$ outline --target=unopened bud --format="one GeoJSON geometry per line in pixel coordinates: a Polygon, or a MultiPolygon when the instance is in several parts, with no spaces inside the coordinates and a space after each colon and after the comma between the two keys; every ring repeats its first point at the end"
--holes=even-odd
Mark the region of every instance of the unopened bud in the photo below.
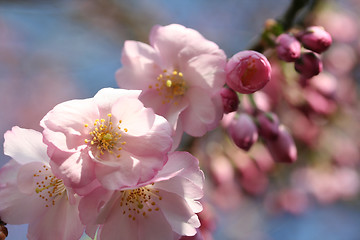
{"type": "Polygon", "coordinates": [[[238,108],[239,103],[239,99],[235,91],[229,88],[224,87],[223,89],[222,87],[220,94],[221,94],[224,111],[224,113],[228,113],[236,111],[238,108]]]}
{"type": "Polygon", "coordinates": [[[292,137],[289,132],[285,129],[285,127],[281,125],[279,128],[279,132],[278,137],[274,140],[265,140],[266,145],[269,150],[269,151],[272,156],[274,161],[279,162],[292,163],[296,161],[297,157],[297,151],[296,146],[292,137]]]}
{"type": "Polygon", "coordinates": [[[234,55],[230,59],[227,63],[225,69],[227,77],[226,82],[229,87],[238,92],[246,94],[253,93],[263,88],[271,78],[271,66],[269,62],[265,56],[259,52],[253,51],[247,50],[249,51],[242,51],[234,55]]]}
{"type": "Polygon", "coordinates": [[[320,53],[321,53],[328,49],[332,43],[332,39],[331,36],[323,27],[319,26],[313,26],[308,28],[307,28],[303,34],[301,34],[300,39],[304,47],[315,52],[320,53]]]}
{"type": "Polygon", "coordinates": [[[276,40],[276,48],[277,54],[279,58],[280,59],[287,62],[293,62],[300,57],[301,51],[301,45],[299,41],[293,36],[289,34],[285,33],[279,35],[276,40]]]}
{"type": "Polygon", "coordinates": [[[310,78],[314,76],[319,74],[322,70],[323,67],[321,59],[315,54],[312,52],[308,52],[301,54],[301,57],[295,61],[295,70],[299,73],[304,77],[306,78],[310,78]]]}
{"type": "Polygon", "coordinates": [[[233,119],[228,128],[228,132],[231,137],[236,145],[240,148],[244,150],[248,151],[255,142],[257,141],[258,137],[257,127],[249,115],[243,113],[233,119]]]}
{"type": "Polygon", "coordinates": [[[272,140],[277,138],[279,133],[279,120],[275,113],[266,113],[262,112],[257,116],[259,135],[261,136],[265,139],[267,139],[272,140]]]}

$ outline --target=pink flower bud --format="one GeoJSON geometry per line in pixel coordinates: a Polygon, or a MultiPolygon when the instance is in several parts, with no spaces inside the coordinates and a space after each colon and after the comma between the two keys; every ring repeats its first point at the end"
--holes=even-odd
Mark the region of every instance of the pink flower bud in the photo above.
{"type": "Polygon", "coordinates": [[[225,69],[227,77],[226,82],[230,88],[240,93],[248,94],[259,90],[264,87],[271,77],[271,66],[266,57],[260,53],[253,51],[241,51],[230,58],[226,65],[225,69]]]}
{"type": "Polygon", "coordinates": [[[328,49],[332,43],[332,39],[331,36],[323,27],[319,26],[314,26],[307,28],[305,32],[300,36],[300,40],[305,48],[306,48],[315,52],[320,53],[321,53],[328,49]]]}
{"type": "Polygon", "coordinates": [[[279,128],[279,133],[278,137],[274,140],[271,140],[265,139],[266,146],[268,147],[269,151],[272,156],[274,161],[279,162],[291,163],[297,160],[297,151],[293,138],[285,128],[282,124],[279,128]]]}
{"type": "Polygon", "coordinates": [[[262,112],[257,116],[258,124],[258,128],[260,136],[261,136],[265,139],[267,139],[272,140],[277,138],[279,133],[279,120],[276,114],[272,113],[266,113],[262,112]]]}
{"type": "Polygon", "coordinates": [[[295,70],[300,73],[303,77],[308,78],[310,78],[314,76],[319,74],[322,70],[323,67],[321,59],[315,54],[312,52],[308,52],[301,54],[301,57],[295,61],[295,70]]]}
{"type": "Polygon", "coordinates": [[[249,115],[243,113],[233,119],[228,128],[228,132],[231,137],[236,145],[240,148],[244,150],[248,151],[255,142],[257,141],[258,137],[257,127],[249,115]]]}
{"type": "Polygon", "coordinates": [[[285,61],[288,62],[293,62],[300,57],[301,51],[301,45],[299,41],[293,36],[289,34],[284,33],[280,35],[279,35],[276,40],[277,47],[276,48],[277,54],[280,59],[285,61]]]}
{"type": "Polygon", "coordinates": [[[235,91],[229,88],[224,87],[223,89],[222,87],[220,94],[222,98],[223,107],[224,109],[224,113],[228,113],[236,111],[238,108],[239,103],[239,99],[235,91]]]}

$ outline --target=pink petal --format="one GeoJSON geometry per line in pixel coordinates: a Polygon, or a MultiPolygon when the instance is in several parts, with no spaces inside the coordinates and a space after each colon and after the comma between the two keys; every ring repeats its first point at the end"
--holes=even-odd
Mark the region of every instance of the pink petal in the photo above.
{"type": "MultiPolygon", "coordinates": [[[[99,116],[102,118],[108,114],[111,113],[114,103],[121,101],[120,102],[126,101],[126,99],[138,100],[139,94],[140,96],[141,91],[133,90],[116,89],[112,88],[105,88],[98,91],[98,92],[94,97],[94,102],[96,105],[92,107],[98,107],[99,111],[99,116]]],[[[92,122],[96,119],[93,119],[91,123],[94,123],[92,122]]]]}
{"type": "Polygon", "coordinates": [[[175,128],[178,118],[179,115],[189,104],[188,100],[184,97],[180,97],[178,100],[174,100],[178,103],[176,104],[173,102],[167,103],[163,103],[164,99],[163,96],[159,96],[158,92],[155,90],[147,90],[142,93],[139,98],[144,104],[145,107],[149,107],[153,109],[155,113],[164,117],[165,117],[172,127],[175,128]]]}
{"type": "Polygon", "coordinates": [[[28,129],[24,129],[14,126],[11,131],[7,131],[4,136],[5,140],[4,145],[4,153],[20,163],[23,164],[36,161],[40,162],[49,163],[49,158],[46,153],[46,148],[47,146],[43,143],[42,138],[42,134],[34,130],[28,129]]]}
{"type": "MultiPolygon", "coordinates": [[[[75,189],[80,188],[86,187],[86,185],[93,186],[91,183],[95,180],[95,176],[94,167],[95,165],[93,161],[86,151],[72,153],[68,153],[64,152],[58,150],[53,153],[51,157],[52,160],[50,164],[52,168],[54,175],[62,179],[63,179],[65,185],[75,189]]],[[[85,192],[90,191],[90,190],[81,189],[85,192]]]]}
{"type": "Polygon", "coordinates": [[[141,168],[136,165],[139,165],[139,161],[132,156],[126,152],[124,152],[119,160],[122,161],[115,165],[109,165],[105,162],[102,164],[98,163],[95,169],[96,176],[104,187],[110,190],[120,189],[129,186],[135,186],[139,180],[141,176],[140,175],[141,168]]]}
{"type": "Polygon", "coordinates": [[[33,221],[29,225],[27,238],[31,239],[42,240],[54,239],[55,238],[59,240],[78,240],[82,235],[84,230],[84,226],[80,223],[78,208],[78,204],[70,205],[65,195],[61,197],[63,198],[57,200],[55,205],[48,208],[45,214],[33,221]]]}
{"type": "Polygon", "coordinates": [[[153,211],[149,214],[148,214],[146,218],[142,217],[138,218],[138,226],[139,240],[145,239],[147,240],[174,239],[174,234],[172,229],[169,223],[164,216],[161,211],[153,211]]]}
{"type": "Polygon", "coordinates": [[[189,152],[185,152],[175,151],[177,152],[169,153],[168,160],[164,167],[159,171],[156,177],[153,181],[155,182],[159,182],[170,179],[175,176],[181,176],[186,178],[190,180],[199,186],[203,186],[204,178],[203,174],[199,168],[199,161],[193,156],[189,152]]]}
{"type": "Polygon", "coordinates": [[[205,39],[200,33],[193,29],[187,28],[181,25],[176,24],[172,24],[167,26],[160,26],[158,25],[153,27],[150,34],[150,43],[159,53],[161,57],[163,63],[166,68],[179,66],[181,62],[185,62],[194,57],[204,53],[207,53],[218,50],[218,46],[214,43],[205,39]]]}
{"type": "Polygon", "coordinates": [[[105,189],[101,187],[99,187],[81,199],[79,205],[79,210],[81,222],[86,225],[96,224],[103,224],[110,213],[112,208],[106,210],[102,209],[105,204],[112,207],[111,200],[114,192],[105,189]],[[101,214],[100,213],[101,210],[101,214]]]}
{"type": "MultiPolygon", "coordinates": [[[[17,181],[16,177],[18,172],[21,167],[18,163],[12,160],[0,169],[0,214],[2,220],[10,224],[24,224],[28,223],[32,221],[38,217],[44,212],[45,208],[45,204],[43,199],[39,198],[39,196],[35,194],[35,188],[31,190],[27,190],[28,193],[24,193],[20,191],[17,186],[17,181]]],[[[33,172],[29,172],[29,174],[33,175],[33,172]]]]}
{"type": "Polygon", "coordinates": [[[184,198],[179,197],[177,194],[166,192],[168,191],[160,191],[159,194],[162,198],[162,200],[155,200],[157,204],[160,208],[165,217],[170,224],[174,232],[178,233],[180,235],[192,236],[196,234],[196,228],[200,227],[200,223],[197,216],[190,208],[184,198]]]}
{"type": "Polygon", "coordinates": [[[132,41],[127,41],[124,43],[124,47],[122,55],[122,61],[123,67],[119,69],[116,73],[116,79],[118,84],[121,88],[130,89],[139,89],[141,90],[148,89],[149,84],[155,83],[158,76],[163,70],[160,66],[160,61],[158,56],[152,47],[146,44],[140,42],[132,41]]]}
{"type": "Polygon", "coordinates": [[[220,95],[213,99],[210,97],[208,92],[200,88],[192,88],[188,90],[187,96],[191,103],[188,108],[181,113],[180,117],[185,132],[193,136],[200,136],[204,135],[207,131],[211,130],[217,126],[222,117],[223,113],[223,109],[221,103],[221,99],[220,95]]]}
{"type": "Polygon", "coordinates": [[[134,221],[130,219],[127,215],[123,215],[122,209],[118,206],[113,206],[113,210],[107,219],[106,222],[101,229],[100,234],[99,232],[100,238],[104,240],[109,239],[119,239],[121,235],[121,239],[132,240],[140,240],[139,236],[138,225],[137,221],[134,221]]]}
{"type": "MultiPolygon", "coordinates": [[[[36,179],[33,174],[42,174],[38,172],[40,171],[38,170],[42,171],[44,166],[50,167],[48,164],[44,165],[43,163],[37,162],[33,162],[24,165],[20,167],[17,176],[17,183],[19,191],[23,192],[25,194],[35,194],[35,190],[37,186],[36,183],[36,179]]],[[[43,173],[47,174],[50,172],[45,172],[43,173]]],[[[51,175],[51,170],[50,173],[51,175]]]]}
{"type": "Polygon", "coordinates": [[[187,63],[186,70],[183,72],[185,80],[187,79],[191,79],[191,81],[187,82],[189,86],[195,86],[206,89],[212,89],[212,91],[216,91],[223,87],[225,83],[226,76],[224,68],[225,68],[226,60],[225,54],[220,54],[216,55],[212,54],[204,54],[197,57],[190,59],[187,63]]]}
{"type": "Polygon", "coordinates": [[[181,177],[177,177],[177,176],[165,181],[157,182],[155,186],[156,186],[157,189],[161,189],[179,195],[179,197],[185,198],[198,199],[202,198],[203,196],[202,186],[197,185],[193,182],[188,179],[181,177]]]}
{"type": "Polygon", "coordinates": [[[128,151],[132,154],[140,156],[162,156],[170,150],[172,143],[172,130],[168,122],[162,117],[155,115],[152,109],[145,109],[139,100],[128,100],[123,102],[119,101],[113,106],[113,116],[122,121],[120,125],[122,129],[127,129],[122,138],[126,143],[123,147],[124,151],[128,151]]]}
{"type": "Polygon", "coordinates": [[[88,129],[83,126],[86,124],[93,124],[94,120],[100,116],[96,107],[94,107],[94,100],[90,98],[91,99],[72,100],[59,104],[52,110],[42,119],[40,124],[44,129],[44,136],[46,140],[54,144],[58,148],[64,151],[75,151],[80,146],[85,145],[83,135],[87,133],[88,129]]]}

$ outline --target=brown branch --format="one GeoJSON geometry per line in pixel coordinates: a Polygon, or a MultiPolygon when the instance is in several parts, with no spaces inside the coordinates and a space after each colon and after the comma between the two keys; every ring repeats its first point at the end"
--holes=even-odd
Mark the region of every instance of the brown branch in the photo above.
{"type": "Polygon", "coordinates": [[[7,224],[0,219],[0,240],[5,240],[5,239],[8,235],[8,231],[6,227],[4,226],[7,224]]]}
{"type": "Polygon", "coordinates": [[[294,26],[298,24],[303,22],[303,21],[314,8],[319,1],[317,0],[293,0],[282,16],[275,21],[273,20],[272,26],[267,26],[257,41],[253,45],[248,48],[259,52],[263,52],[270,44],[265,40],[271,40],[269,35],[279,35],[279,32],[285,32],[294,26]]]}

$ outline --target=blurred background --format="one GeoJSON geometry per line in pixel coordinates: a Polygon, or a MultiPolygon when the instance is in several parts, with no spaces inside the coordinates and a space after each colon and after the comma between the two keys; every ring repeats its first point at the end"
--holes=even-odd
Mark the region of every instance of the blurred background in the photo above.
{"type": "MultiPolygon", "coordinates": [[[[217,140],[218,134],[210,134],[195,143],[191,151],[199,158],[208,177],[204,202],[205,210],[202,219],[206,238],[218,240],[360,240],[359,163],[359,107],[356,87],[359,83],[359,59],[360,49],[359,26],[360,0],[323,0],[304,23],[322,25],[332,34],[334,41],[332,48],[323,56],[325,71],[319,83],[331,81],[324,86],[335,86],[332,98],[306,93],[306,115],[302,107],[294,104],[294,98],[273,92],[276,87],[270,85],[265,93],[269,96],[272,105],[271,110],[278,113],[282,122],[290,129],[298,144],[299,159],[296,165],[285,165],[269,163],[261,146],[255,146],[249,154],[235,150],[240,162],[237,168],[230,167],[229,161],[221,158],[206,160],[209,146],[222,152],[235,151],[223,138],[217,140]],[[250,170],[255,158],[257,173],[264,164],[270,169],[254,175],[250,170]]],[[[260,35],[267,19],[280,17],[291,1],[287,0],[186,0],[177,1],[155,0],[122,1],[118,0],[55,0],[51,1],[11,0],[0,0],[0,103],[0,142],[4,141],[3,134],[13,126],[41,130],[39,123],[43,116],[57,104],[70,99],[91,97],[100,89],[106,87],[117,87],[114,76],[115,71],[121,66],[120,59],[124,41],[129,39],[146,42],[152,26],[156,24],[163,25],[178,23],[197,30],[208,39],[217,43],[230,57],[238,51],[247,49],[260,35]]],[[[273,65],[276,82],[280,79],[294,79],[293,66],[279,63],[275,58],[273,65]]],[[[25,239],[27,226],[9,226],[9,240],[25,239]]],[[[0,167],[10,158],[1,154],[0,167]]],[[[0,149],[3,153],[2,143],[0,149]]]]}

